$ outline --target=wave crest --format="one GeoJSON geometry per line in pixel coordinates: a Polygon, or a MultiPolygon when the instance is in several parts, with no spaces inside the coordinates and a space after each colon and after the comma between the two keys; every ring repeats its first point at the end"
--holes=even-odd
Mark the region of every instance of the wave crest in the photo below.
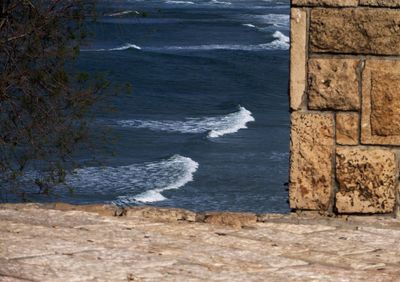
{"type": "Polygon", "coordinates": [[[124,44],[124,45],[108,49],[83,49],[80,51],[87,52],[95,52],[112,51],[122,51],[130,49],[142,50],[140,49],[143,49],[139,46],[134,44],[128,43],[124,44]]]}
{"type": "Polygon", "coordinates": [[[133,196],[120,196],[114,203],[118,205],[128,205],[135,202],[148,203],[166,200],[166,198],[160,193],[167,190],[178,189],[182,187],[193,180],[193,176],[199,167],[198,163],[189,158],[178,155],[175,155],[171,158],[163,162],[147,164],[145,172],[148,170],[153,173],[156,173],[157,181],[162,183],[155,186],[162,186],[160,187],[154,188],[133,196]]]}
{"type": "Polygon", "coordinates": [[[239,111],[222,116],[213,117],[189,118],[183,121],[179,121],[165,120],[161,121],[151,120],[122,120],[117,122],[118,125],[129,128],[144,128],[156,131],[178,132],[195,134],[208,132],[208,137],[213,138],[219,137],[228,134],[236,133],[238,130],[247,128],[247,123],[255,121],[255,120],[251,112],[243,107],[239,106],[239,111]]]}
{"type": "Polygon", "coordinates": [[[269,43],[265,44],[261,44],[262,48],[269,49],[273,49],[288,50],[290,47],[290,38],[279,31],[277,31],[272,35],[275,39],[275,40],[269,43]]]}
{"type": "Polygon", "coordinates": [[[197,171],[199,164],[191,159],[180,155],[174,155],[171,158],[159,161],[125,166],[111,167],[88,167],[77,169],[66,177],[66,183],[72,187],[77,195],[82,194],[112,195],[118,196],[113,203],[120,205],[128,205],[134,203],[141,202],[146,203],[167,200],[161,193],[166,190],[178,189],[193,180],[193,174],[197,171]]]}

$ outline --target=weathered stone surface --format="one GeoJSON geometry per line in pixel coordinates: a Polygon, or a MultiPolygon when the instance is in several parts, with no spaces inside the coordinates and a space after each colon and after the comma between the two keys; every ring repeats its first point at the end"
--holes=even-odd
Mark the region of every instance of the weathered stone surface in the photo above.
{"type": "Polygon", "coordinates": [[[310,113],[294,112],[291,116],[291,150],[289,198],[291,208],[297,209],[318,210],[328,210],[330,201],[332,193],[332,166],[334,150],[334,122],[333,114],[329,113],[310,113]]]}
{"type": "Polygon", "coordinates": [[[394,211],[395,201],[395,188],[397,185],[397,168],[395,154],[391,151],[380,149],[373,149],[345,148],[337,148],[336,173],[339,189],[336,195],[336,207],[340,213],[390,213],[394,211]]]}
{"type": "Polygon", "coordinates": [[[313,9],[311,13],[310,34],[310,48],[312,52],[324,52],[362,54],[400,55],[400,10],[373,8],[359,8],[331,9],[325,9],[319,8],[313,9]]]}
{"type": "Polygon", "coordinates": [[[327,6],[340,7],[357,6],[358,4],[358,0],[292,0],[292,5],[305,6],[327,6]]]}
{"type": "Polygon", "coordinates": [[[167,222],[163,220],[135,217],[109,217],[81,211],[79,207],[70,212],[19,206],[0,207],[0,281],[197,281],[311,281],[397,281],[400,274],[400,228],[398,220],[380,217],[358,218],[349,217],[343,218],[304,218],[295,214],[265,216],[265,222],[255,224],[251,228],[237,229],[221,226],[183,221],[167,222]]]}
{"type": "Polygon", "coordinates": [[[214,212],[216,213],[206,213],[204,222],[211,224],[218,225],[222,225],[230,226],[236,228],[240,228],[254,225],[257,221],[257,217],[255,214],[251,213],[244,213],[222,212],[224,213],[218,212],[214,212]]]}
{"type": "Polygon", "coordinates": [[[310,109],[323,109],[346,110],[356,110],[360,108],[360,99],[358,91],[358,79],[357,75],[359,62],[361,61],[352,59],[310,59],[308,66],[309,98],[308,105],[310,109]]]}
{"type": "Polygon", "coordinates": [[[296,110],[301,109],[304,103],[305,90],[306,86],[306,58],[307,50],[306,52],[307,38],[306,32],[307,24],[307,14],[305,9],[291,8],[291,46],[290,75],[290,105],[291,109],[296,110]]]}
{"type": "Polygon", "coordinates": [[[357,113],[344,112],[340,112],[336,114],[336,140],[337,144],[344,145],[355,145],[359,144],[359,114],[357,113]]]}
{"type": "Polygon", "coordinates": [[[400,145],[400,97],[399,93],[400,85],[400,61],[388,60],[367,60],[363,76],[363,84],[362,123],[362,142],[365,144],[381,144],[400,145]]]}
{"type": "Polygon", "coordinates": [[[124,215],[127,217],[139,217],[143,218],[156,219],[166,221],[185,221],[194,222],[199,220],[196,213],[187,210],[175,208],[168,208],[146,207],[129,207],[124,210],[124,215]]]}
{"type": "Polygon", "coordinates": [[[112,205],[101,205],[97,204],[85,205],[75,205],[59,202],[61,203],[54,203],[43,205],[44,208],[55,209],[65,211],[82,211],[86,212],[95,213],[99,215],[108,216],[118,216],[122,214],[123,213],[122,209],[112,205]]]}
{"type": "Polygon", "coordinates": [[[370,6],[387,7],[400,7],[400,0],[360,0],[360,5],[370,6]]]}

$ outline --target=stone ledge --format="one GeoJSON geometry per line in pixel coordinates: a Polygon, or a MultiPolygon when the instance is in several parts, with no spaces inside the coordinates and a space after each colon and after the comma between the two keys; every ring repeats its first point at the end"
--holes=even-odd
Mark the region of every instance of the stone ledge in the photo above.
{"type": "Polygon", "coordinates": [[[79,211],[83,207],[75,207],[69,211],[45,208],[41,205],[0,205],[0,280],[5,281],[276,281],[331,281],[396,281],[400,275],[400,246],[394,242],[400,241],[400,225],[398,220],[385,217],[342,217],[332,218],[322,217],[315,213],[302,213],[286,215],[264,215],[264,222],[259,222],[247,228],[238,229],[224,226],[184,221],[169,222],[139,217],[111,216],[97,215],[93,210],[98,211],[106,207],[89,208],[92,212],[79,211]]]}
{"type": "Polygon", "coordinates": [[[81,214],[91,214],[95,216],[117,218],[123,220],[138,219],[166,223],[186,222],[189,223],[206,223],[212,225],[232,227],[232,224],[221,224],[218,222],[214,225],[213,221],[225,221],[227,222],[236,217],[243,221],[248,221],[253,224],[270,222],[281,223],[287,223],[311,225],[320,224],[346,228],[355,225],[360,225],[385,229],[396,228],[400,230],[400,218],[396,219],[393,215],[371,215],[373,216],[334,214],[321,211],[303,211],[299,210],[285,214],[274,213],[258,214],[247,212],[217,212],[213,211],[195,212],[187,209],[151,206],[136,206],[121,208],[114,205],[102,204],[77,205],[60,202],[47,204],[33,203],[5,204],[0,204],[0,210],[20,212],[29,214],[29,211],[37,212],[43,210],[43,212],[49,211],[62,212],[67,215],[70,211],[72,215],[81,214]],[[196,217],[189,217],[186,215],[193,215],[196,217]]]}

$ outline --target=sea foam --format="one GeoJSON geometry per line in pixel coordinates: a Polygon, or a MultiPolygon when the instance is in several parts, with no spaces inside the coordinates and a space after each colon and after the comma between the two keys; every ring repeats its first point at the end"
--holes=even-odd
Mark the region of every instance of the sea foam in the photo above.
{"type": "Polygon", "coordinates": [[[116,17],[130,14],[135,13],[133,14],[139,15],[140,13],[138,11],[134,10],[126,10],[124,11],[116,12],[108,14],[105,14],[105,16],[112,17],[116,17]]]}
{"type": "Polygon", "coordinates": [[[191,1],[184,1],[172,0],[168,0],[170,1],[166,1],[165,3],[170,4],[181,4],[190,5],[194,5],[195,3],[191,1]]]}
{"type": "Polygon", "coordinates": [[[250,18],[251,18],[259,22],[259,23],[272,25],[272,26],[284,29],[289,29],[290,21],[290,16],[286,14],[267,14],[265,15],[251,15],[250,18]]]}
{"type": "Polygon", "coordinates": [[[239,110],[236,112],[221,116],[210,117],[188,118],[182,121],[166,120],[123,120],[117,121],[117,124],[123,127],[130,128],[144,128],[156,131],[176,132],[197,134],[208,132],[208,138],[214,138],[219,137],[227,134],[231,134],[243,129],[247,128],[247,123],[255,121],[255,120],[250,111],[239,105],[239,110]]]}
{"type": "Polygon", "coordinates": [[[272,35],[275,39],[275,40],[269,43],[263,44],[261,44],[261,47],[265,49],[272,50],[278,50],[276,49],[284,50],[288,50],[290,46],[290,38],[279,31],[277,31],[272,35]]]}
{"type": "Polygon", "coordinates": [[[122,51],[126,50],[131,49],[141,50],[142,48],[139,46],[134,44],[128,43],[124,43],[126,44],[116,47],[107,49],[101,48],[103,49],[83,49],[80,51],[87,52],[96,52],[113,51],[122,51]]]}
{"type": "Polygon", "coordinates": [[[147,203],[151,202],[167,200],[160,192],[173,189],[179,189],[189,182],[193,180],[193,174],[197,171],[199,164],[190,158],[179,155],[175,155],[170,158],[159,161],[135,164],[126,166],[108,167],[88,167],[77,169],[66,177],[66,183],[73,188],[76,195],[88,194],[103,195],[118,197],[112,202],[119,205],[128,205],[137,202],[147,203]]]}
{"type": "Polygon", "coordinates": [[[198,163],[189,158],[176,155],[166,161],[147,165],[147,169],[151,171],[157,171],[158,181],[161,187],[151,189],[136,195],[130,196],[120,196],[114,203],[118,205],[128,205],[135,202],[146,203],[162,201],[167,199],[161,194],[163,191],[181,188],[189,182],[193,181],[193,176],[199,167],[198,163]]]}
{"type": "Polygon", "coordinates": [[[241,25],[252,28],[258,28],[253,24],[248,23],[244,24],[241,25]]]}

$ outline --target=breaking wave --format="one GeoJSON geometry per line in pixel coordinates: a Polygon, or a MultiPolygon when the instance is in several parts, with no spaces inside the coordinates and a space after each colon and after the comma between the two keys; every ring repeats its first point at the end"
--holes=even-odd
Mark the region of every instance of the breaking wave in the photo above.
{"type": "Polygon", "coordinates": [[[122,51],[132,49],[140,50],[143,49],[139,46],[134,44],[128,43],[125,44],[121,46],[107,49],[83,49],[80,51],[87,52],[94,52],[111,51],[122,51]]]}
{"type": "Polygon", "coordinates": [[[247,127],[247,123],[255,120],[251,112],[243,107],[239,106],[239,111],[222,116],[212,117],[188,118],[183,121],[164,120],[160,121],[154,120],[122,120],[117,122],[118,125],[129,128],[145,128],[156,131],[178,132],[185,133],[204,133],[208,132],[208,137],[212,138],[216,138],[227,134],[231,134],[247,127]]]}
{"type": "Polygon", "coordinates": [[[194,5],[195,3],[191,1],[184,1],[172,0],[168,0],[170,1],[166,1],[165,3],[170,4],[183,4],[194,5]]]}
{"type": "Polygon", "coordinates": [[[171,158],[156,162],[152,162],[115,167],[88,167],[76,170],[71,174],[66,177],[66,183],[74,188],[75,193],[79,195],[83,193],[91,194],[110,195],[119,195],[113,203],[120,205],[127,205],[140,202],[145,203],[167,200],[160,192],[173,189],[178,189],[193,180],[193,175],[198,169],[198,163],[189,158],[174,154],[171,158]]]}
{"type": "Polygon", "coordinates": [[[272,36],[276,39],[271,42],[260,44],[251,45],[229,44],[211,44],[207,45],[185,46],[171,46],[160,48],[146,48],[154,51],[197,51],[220,50],[230,50],[253,51],[278,50],[289,50],[289,43],[290,39],[282,33],[280,31],[276,31],[272,36]]]}
{"type": "Polygon", "coordinates": [[[232,5],[232,3],[227,1],[221,1],[215,0],[211,0],[210,4],[211,2],[211,4],[224,5],[232,5]]]}
{"type": "Polygon", "coordinates": [[[123,11],[117,12],[106,14],[104,14],[104,16],[113,17],[123,16],[126,15],[134,13],[134,14],[139,15],[140,13],[138,11],[134,10],[127,10],[123,11]]]}
{"type": "MultiPolygon", "coordinates": [[[[250,45],[232,44],[213,44],[205,45],[183,46],[176,46],[154,47],[141,47],[137,45],[131,43],[127,43],[121,46],[116,47],[107,49],[84,49],[81,51],[88,52],[117,51],[123,51],[131,49],[149,51],[197,51],[220,50],[232,50],[253,51],[276,50],[288,50],[290,41],[289,37],[285,35],[279,31],[275,31],[271,36],[276,39],[271,42],[267,43],[250,45]]],[[[253,28],[259,28],[254,25],[250,24],[242,24],[246,26],[253,28]]]]}
{"type": "Polygon", "coordinates": [[[255,25],[248,23],[244,24],[241,25],[252,28],[257,28],[255,25]]]}
{"type": "Polygon", "coordinates": [[[251,16],[251,18],[252,18],[263,24],[267,24],[280,28],[289,29],[290,17],[289,15],[285,14],[268,14],[264,15],[259,15],[251,16]]]}
{"type": "Polygon", "coordinates": [[[273,35],[273,36],[275,39],[275,40],[271,42],[266,44],[262,44],[262,47],[266,49],[271,49],[288,50],[290,46],[290,38],[279,31],[276,31],[273,35]]]}

